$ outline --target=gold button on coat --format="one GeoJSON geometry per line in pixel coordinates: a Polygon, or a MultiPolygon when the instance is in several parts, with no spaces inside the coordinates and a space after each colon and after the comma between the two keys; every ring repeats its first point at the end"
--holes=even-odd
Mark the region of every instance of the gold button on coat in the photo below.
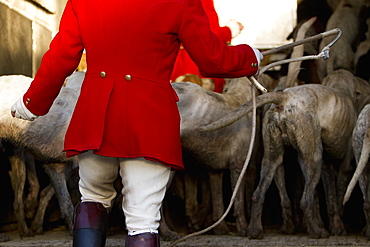
{"type": "Polygon", "coordinates": [[[102,71],[101,73],[100,71],[100,76],[103,78],[107,77],[106,76],[106,72],[102,71]]]}
{"type": "Polygon", "coordinates": [[[127,81],[131,81],[132,78],[131,75],[126,75],[125,78],[127,81]]]}
{"type": "Polygon", "coordinates": [[[26,105],[28,105],[30,101],[30,98],[27,98],[25,104],[26,105]]]}
{"type": "Polygon", "coordinates": [[[253,63],[250,65],[254,68],[258,66],[258,64],[257,63],[253,63]]]}

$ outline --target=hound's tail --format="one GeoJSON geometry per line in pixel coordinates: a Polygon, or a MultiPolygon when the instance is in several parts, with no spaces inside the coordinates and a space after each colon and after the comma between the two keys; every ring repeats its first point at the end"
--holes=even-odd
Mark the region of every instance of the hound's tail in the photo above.
{"type": "MultiPolygon", "coordinates": [[[[217,130],[230,125],[232,124],[247,114],[252,111],[252,101],[248,101],[248,102],[235,109],[224,117],[212,123],[205,125],[199,127],[198,130],[201,131],[212,131],[217,130]]],[[[260,95],[256,98],[256,107],[258,108],[270,103],[279,104],[286,100],[286,94],[282,91],[278,91],[280,92],[273,92],[260,95]]]]}
{"type": "Polygon", "coordinates": [[[348,201],[355,186],[368,162],[370,150],[370,129],[367,129],[364,138],[362,146],[361,154],[357,167],[353,176],[347,188],[343,201],[343,205],[348,201]]]}

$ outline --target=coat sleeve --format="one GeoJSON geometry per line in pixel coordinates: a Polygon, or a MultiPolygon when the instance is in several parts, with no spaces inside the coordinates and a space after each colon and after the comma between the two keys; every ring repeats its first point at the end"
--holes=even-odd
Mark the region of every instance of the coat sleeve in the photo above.
{"type": "Polygon", "coordinates": [[[256,74],[258,70],[258,62],[254,52],[250,46],[245,44],[234,46],[228,46],[216,35],[211,31],[209,21],[200,1],[201,0],[185,0],[182,15],[182,19],[178,34],[180,40],[192,59],[197,65],[202,76],[209,77],[218,77],[222,78],[233,77],[251,76],[256,74]]]}
{"type": "Polygon", "coordinates": [[[232,34],[230,28],[226,26],[222,26],[222,28],[219,24],[219,18],[217,13],[215,9],[213,0],[202,0],[202,4],[205,11],[209,19],[210,25],[211,30],[225,43],[226,43],[230,42],[232,38],[232,34]]]}
{"type": "Polygon", "coordinates": [[[61,19],[60,24],[59,31],[53,39],[50,44],[49,50],[44,55],[41,62],[40,67],[37,72],[34,79],[29,88],[23,97],[23,100],[27,108],[33,113],[40,116],[44,115],[48,112],[59,93],[62,86],[66,78],[67,77],[74,72],[78,65],[84,49],[79,31],[77,18],[73,9],[73,5],[72,0],[68,0],[61,19]]]}

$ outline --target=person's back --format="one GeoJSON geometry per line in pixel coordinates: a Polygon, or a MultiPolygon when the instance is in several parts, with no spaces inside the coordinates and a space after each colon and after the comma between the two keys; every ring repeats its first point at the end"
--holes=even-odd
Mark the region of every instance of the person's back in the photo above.
{"type": "Polygon", "coordinates": [[[124,75],[116,79],[123,79],[126,74],[131,75],[133,80],[138,78],[165,84],[170,72],[167,68],[174,62],[176,55],[175,51],[179,46],[178,34],[183,7],[183,0],[154,0],[116,1],[90,0],[78,0],[73,2],[74,9],[79,21],[79,27],[87,55],[88,73],[99,73],[103,68],[107,75],[111,73],[124,75]]]}

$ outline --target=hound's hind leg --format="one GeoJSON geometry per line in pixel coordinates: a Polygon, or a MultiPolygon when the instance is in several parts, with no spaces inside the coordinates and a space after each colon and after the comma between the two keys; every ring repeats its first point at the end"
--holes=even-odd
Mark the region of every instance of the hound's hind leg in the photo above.
{"type": "Polygon", "coordinates": [[[281,138],[281,133],[278,128],[272,125],[267,125],[266,130],[268,131],[264,135],[264,151],[265,151],[261,166],[260,177],[259,184],[252,197],[251,218],[248,228],[248,237],[252,239],[262,239],[263,237],[262,215],[262,211],[266,193],[275,175],[276,170],[283,162],[284,151],[284,147],[281,138]]]}

